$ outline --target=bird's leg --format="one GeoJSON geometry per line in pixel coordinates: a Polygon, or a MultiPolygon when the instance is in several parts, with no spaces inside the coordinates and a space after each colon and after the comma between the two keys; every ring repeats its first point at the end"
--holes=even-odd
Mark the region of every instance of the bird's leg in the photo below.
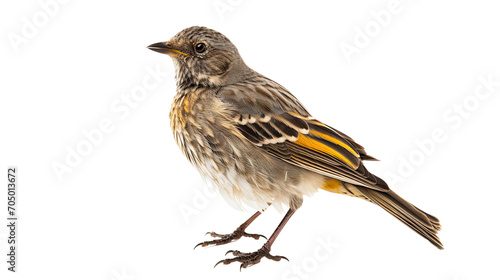
{"type": "Polygon", "coordinates": [[[257,240],[261,237],[268,239],[264,236],[259,234],[250,234],[245,232],[245,230],[262,212],[258,211],[249,218],[249,219],[239,226],[233,233],[227,234],[218,234],[214,232],[206,232],[213,237],[219,238],[211,241],[202,242],[196,245],[195,248],[199,246],[205,247],[211,245],[221,245],[229,243],[235,241],[239,239],[243,236],[253,238],[257,240]]]}
{"type": "Polygon", "coordinates": [[[285,225],[291,217],[294,214],[295,210],[289,209],[285,216],[271,236],[265,244],[258,250],[254,252],[250,253],[243,253],[239,251],[233,250],[228,251],[226,254],[230,253],[234,255],[234,258],[226,259],[219,261],[215,266],[221,263],[225,264],[229,264],[235,262],[241,262],[240,269],[259,263],[262,258],[265,257],[272,260],[277,261],[284,259],[289,260],[283,256],[274,256],[270,254],[271,247],[274,242],[285,225]]]}

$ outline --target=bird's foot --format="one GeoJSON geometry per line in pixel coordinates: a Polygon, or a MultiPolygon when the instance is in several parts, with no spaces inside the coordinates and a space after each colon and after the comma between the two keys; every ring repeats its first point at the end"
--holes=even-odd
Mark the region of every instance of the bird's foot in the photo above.
{"type": "Polygon", "coordinates": [[[236,258],[225,259],[218,262],[216,264],[214,267],[221,263],[226,264],[226,265],[235,262],[241,262],[240,268],[240,272],[242,268],[245,268],[254,265],[260,262],[261,259],[265,257],[272,260],[276,261],[280,261],[282,259],[289,261],[287,257],[281,256],[274,256],[270,254],[270,250],[265,244],[262,248],[254,252],[248,253],[243,253],[239,251],[233,250],[227,251],[226,255],[230,253],[236,258]]]}
{"type": "Polygon", "coordinates": [[[219,238],[209,241],[201,242],[194,247],[195,249],[199,246],[204,247],[211,245],[216,245],[214,246],[226,244],[237,240],[241,238],[242,237],[248,237],[253,238],[257,240],[261,237],[265,239],[267,239],[264,235],[256,234],[250,234],[245,232],[244,229],[239,227],[233,233],[229,234],[218,234],[214,232],[209,232],[205,233],[208,234],[215,238],[219,238]]]}

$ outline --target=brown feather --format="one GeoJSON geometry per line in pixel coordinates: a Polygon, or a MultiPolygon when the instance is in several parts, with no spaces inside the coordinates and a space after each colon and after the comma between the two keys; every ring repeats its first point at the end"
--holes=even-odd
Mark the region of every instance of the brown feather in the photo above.
{"type": "Polygon", "coordinates": [[[422,236],[430,241],[435,246],[440,249],[444,248],[442,244],[437,236],[437,232],[441,229],[438,219],[420,210],[405,200],[392,191],[386,192],[379,192],[368,188],[358,187],[358,188],[369,200],[378,205],[407,225],[422,236]]]}

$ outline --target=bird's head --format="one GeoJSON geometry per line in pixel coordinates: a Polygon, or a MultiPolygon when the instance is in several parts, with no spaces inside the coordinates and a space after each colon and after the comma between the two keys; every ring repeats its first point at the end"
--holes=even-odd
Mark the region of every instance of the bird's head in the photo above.
{"type": "Polygon", "coordinates": [[[229,39],[222,34],[214,30],[204,27],[193,26],[182,30],[168,41],[153,44],[147,47],[157,52],[169,55],[173,60],[175,66],[177,85],[180,87],[201,86],[208,87],[217,87],[232,83],[237,82],[248,68],[244,63],[240,56],[236,47],[231,43],[229,39]]]}

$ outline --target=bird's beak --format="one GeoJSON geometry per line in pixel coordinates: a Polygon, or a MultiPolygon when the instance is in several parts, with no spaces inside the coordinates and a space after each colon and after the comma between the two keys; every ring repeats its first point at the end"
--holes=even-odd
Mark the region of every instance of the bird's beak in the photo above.
{"type": "Polygon", "coordinates": [[[188,56],[186,53],[182,52],[167,42],[161,42],[153,44],[152,44],[148,46],[149,49],[160,53],[166,54],[172,56],[170,55],[180,56],[178,55],[188,56]]]}

